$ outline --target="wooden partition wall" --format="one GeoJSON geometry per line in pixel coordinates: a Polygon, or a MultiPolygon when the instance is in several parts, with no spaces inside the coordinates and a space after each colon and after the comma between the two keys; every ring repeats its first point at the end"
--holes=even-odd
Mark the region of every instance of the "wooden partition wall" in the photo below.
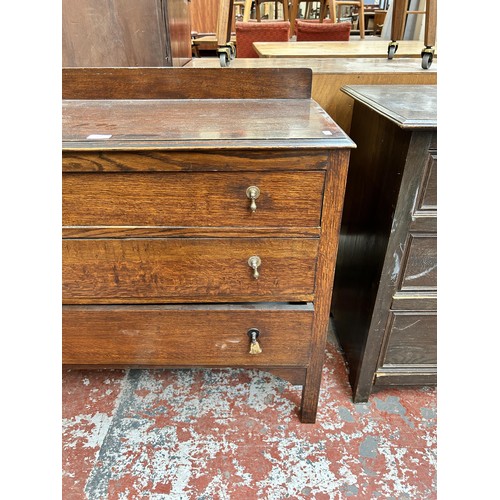
{"type": "Polygon", "coordinates": [[[139,2],[135,0],[63,0],[62,9],[62,67],[124,67],[145,66],[149,67],[182,66],[191,60],[191,42],[188,3],[184,0],[143,0],[139,2]]]}

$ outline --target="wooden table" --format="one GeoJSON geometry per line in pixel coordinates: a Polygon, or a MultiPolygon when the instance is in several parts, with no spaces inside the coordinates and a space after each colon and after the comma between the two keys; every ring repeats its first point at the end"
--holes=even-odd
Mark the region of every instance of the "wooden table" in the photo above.
{"type": "MultiPolygon", "coordinates": [[[[414,58],[399,58],[391,60],[383,58],[256,58],[244,59],[236,58],[231,63],[231,68],[300,68],[307,67],[313,70],[312,89],[312,96],[343,130],[349,133],[354,100],[341,91],[342,86],[356,84],[388,84],[393,85],[397,84],[426,85],[437,83],[437,62],[428,70],[422,69],[419,61],[414,58]]],[[[220,68],[219,58],[194,58],[185,66],[197,68],[220,68]]]]}
{"type": "MultiPolygon", "coordinates": [[[[254,42],[253,45],[260,58],[298,58],[302,57],[323,58],[352,58],[356,57],[371,58],[387,58],[389,41],[385,40],[362,40],[358,41],[349,41],[345,42],[339,41],[309,42],[254,42]]],[[[397,51],[395,57],[400,58],[406,57],[417,58],[421,58],[421,52],[424,47],[423,42],[410,40],[412,41],[399,41],[397,51]]]]}

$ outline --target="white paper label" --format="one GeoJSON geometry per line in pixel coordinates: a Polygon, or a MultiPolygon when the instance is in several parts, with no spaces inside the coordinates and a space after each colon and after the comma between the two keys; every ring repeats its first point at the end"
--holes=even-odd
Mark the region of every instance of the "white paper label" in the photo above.
{"type": "Polygon", "coordinates": [[[112,136],[112,134],[107,135],[101,134],[92,134],[86,137],[87,140],[99,140],[110,139],[112,136]]]}

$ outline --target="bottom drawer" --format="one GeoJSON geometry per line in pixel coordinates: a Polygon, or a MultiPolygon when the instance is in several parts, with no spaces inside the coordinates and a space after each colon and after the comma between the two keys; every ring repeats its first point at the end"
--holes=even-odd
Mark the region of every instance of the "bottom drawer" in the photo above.
{"type": "Polygon", "coordinates": [[[63,306],[63,364],[83,366],[151,366],[180,367],[201,366],[212,367],[235,366],[308,366],[314,310],[312,304],[259,304],[234,305],[138,306],[63,306]],[[250,354],[249,329],[259,329],[258,343],[263,351],[258,354],[250,354]]]}
{"type": "Polygon", "coordinates": [[[386,340],[379,366],[375,374],[374,385],[379,386],[408,385],[435,385],[437,380],[437,316],[436,311],[391,311],[386,332],[386,340]]]}

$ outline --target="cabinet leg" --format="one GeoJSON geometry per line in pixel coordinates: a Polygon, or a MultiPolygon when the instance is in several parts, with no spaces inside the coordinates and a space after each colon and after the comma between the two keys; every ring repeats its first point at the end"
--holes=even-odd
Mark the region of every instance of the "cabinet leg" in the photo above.
{"type": "Polygon", "coordinates": [[[306,375],[306,381],[303,387],[301,404],[300,419],[302,423],[315,423],[316,419],[321,381],[321,368],[318,370],[308,369],[306,375]]]}

